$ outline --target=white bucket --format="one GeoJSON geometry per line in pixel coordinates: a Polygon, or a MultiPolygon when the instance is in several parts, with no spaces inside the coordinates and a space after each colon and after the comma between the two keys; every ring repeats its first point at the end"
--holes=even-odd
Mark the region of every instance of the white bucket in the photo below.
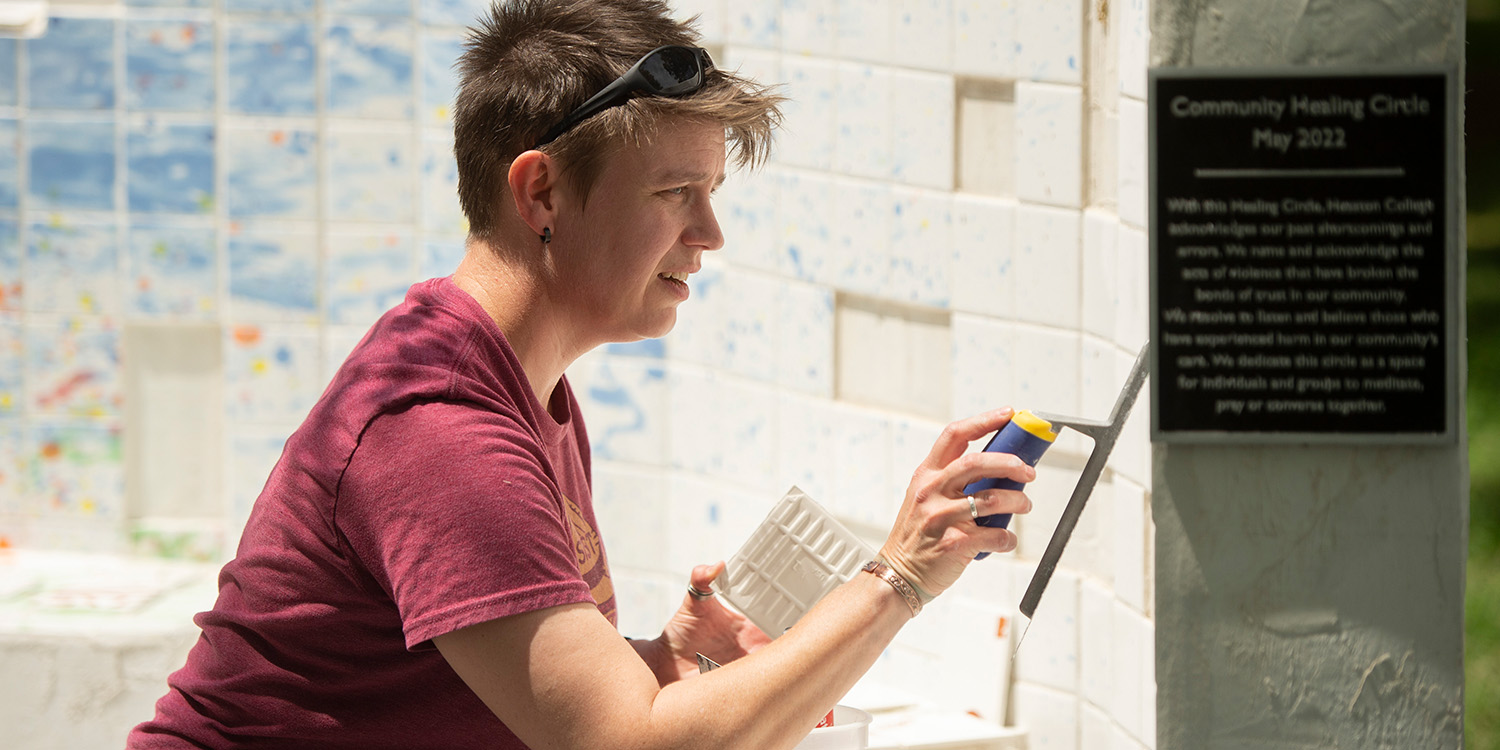
{"type": "Polygon", "coordinates": [[[803,741],[796,746],[795,750],[865,750],[868,745],[868,730],[873,717],[865,711],[848,706],[838,705],[833,710],[833,725],[814,729],[803,741]]]}

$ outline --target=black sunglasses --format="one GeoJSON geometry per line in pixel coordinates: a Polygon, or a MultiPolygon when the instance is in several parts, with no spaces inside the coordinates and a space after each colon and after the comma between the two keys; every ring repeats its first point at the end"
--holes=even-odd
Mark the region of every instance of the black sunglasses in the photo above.
{"type": "Polygon", "coordinates": [[[537,149],[551,142],[581,122],[609,108],[623,104],[635,93],[644,92],[659,96],[681,96],[693,93],[701,88],[708,72],[714,68],[708,52],[702,48],[672,45],[659,47],[648,53],[626,72],[580,106],[545,134],[532,148],[537,149]]]}

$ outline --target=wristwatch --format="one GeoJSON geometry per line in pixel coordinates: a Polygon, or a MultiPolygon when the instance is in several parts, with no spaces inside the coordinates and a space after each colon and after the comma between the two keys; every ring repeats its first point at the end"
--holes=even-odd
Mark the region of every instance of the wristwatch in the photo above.
{"type": "Polygon", "coordinates": [[[912,585],[899,574],[882,561],[877,559],[868,561],[860,570],[870,573],[890,584],[902,597],[911,610],[913,618],[919,614],[923,605],[921,599],[912,585]]]}

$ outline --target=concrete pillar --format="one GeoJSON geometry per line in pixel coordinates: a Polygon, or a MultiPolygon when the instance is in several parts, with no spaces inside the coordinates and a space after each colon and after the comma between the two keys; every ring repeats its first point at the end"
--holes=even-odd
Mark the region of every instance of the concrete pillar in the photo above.
{"type": "MultiPolygon", "coordinates": [[[[1156,528],[1156,661],[1158,750],[1281,748],[1458,748],[1463,738],[1463,610],[1468,511],[1467,433],[1460,407],[1457,441],[1434,447],[1363,447],[1291,444],[1257,445],[1154,445],[1153,512],[1156,528]]],[[[1269,3],[1259,0],[1154,0],[1152,65],[1166,67],[1239,67],[1296,65],[1448,64],[1457,66],[1462,87],[1465,6],[1462,0],[1309,0],[1269,3]]],[[[1462,316],[1458,323],[1459,393],[1465,389],[1462,316]]],[[[1463,202],[1462,162],[1453,196],[1463,202]]]]}

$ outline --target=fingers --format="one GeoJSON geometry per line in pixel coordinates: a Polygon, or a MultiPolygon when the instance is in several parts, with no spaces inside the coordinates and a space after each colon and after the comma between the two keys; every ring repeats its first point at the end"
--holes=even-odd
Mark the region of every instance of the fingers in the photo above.
{"type": "Polygon", "coordinates": [[[974,501],[974,507],[971,512],[967,497],[959,499],[950,515],[958,515],[973,518],[976,512],[978,517],[1000,514],[1024,514],[1030,512],[1033,506],[1031,499],[1022,491],[1012,490],[986,490],[970,496],[974,501]]]}
{"type": "Polygon", "coordinates": [[[942,468],[940,475],[937,479],[935,488],[939,495],[946,497],[962,496],[964,487],[977,480],[984,479],[1006,479],[1022,484],[1034,481],[1036,474],[1034,468],[1025,464],[1021,459],[1011,454],[996,452],[976,452],[963,455],[942,468]]]}
{"type": "Polygon", "coordinates": [[[693,568],[690,574],[690,585],[701,591],[709,591],[712,583],[725,570],[725,561],[719,561],[710,565],[698,565],[693,568]]]}
{"type": "Polygon", "coordinates": [[[1007,423],[1013,414],[1013,410],[1009,406],[998,409],[951,423],[946,426],[935,443],[925,462],[926,466],[933,469],[942,469],[964,454],[971,442],[999,429],[1007,423]]]}

